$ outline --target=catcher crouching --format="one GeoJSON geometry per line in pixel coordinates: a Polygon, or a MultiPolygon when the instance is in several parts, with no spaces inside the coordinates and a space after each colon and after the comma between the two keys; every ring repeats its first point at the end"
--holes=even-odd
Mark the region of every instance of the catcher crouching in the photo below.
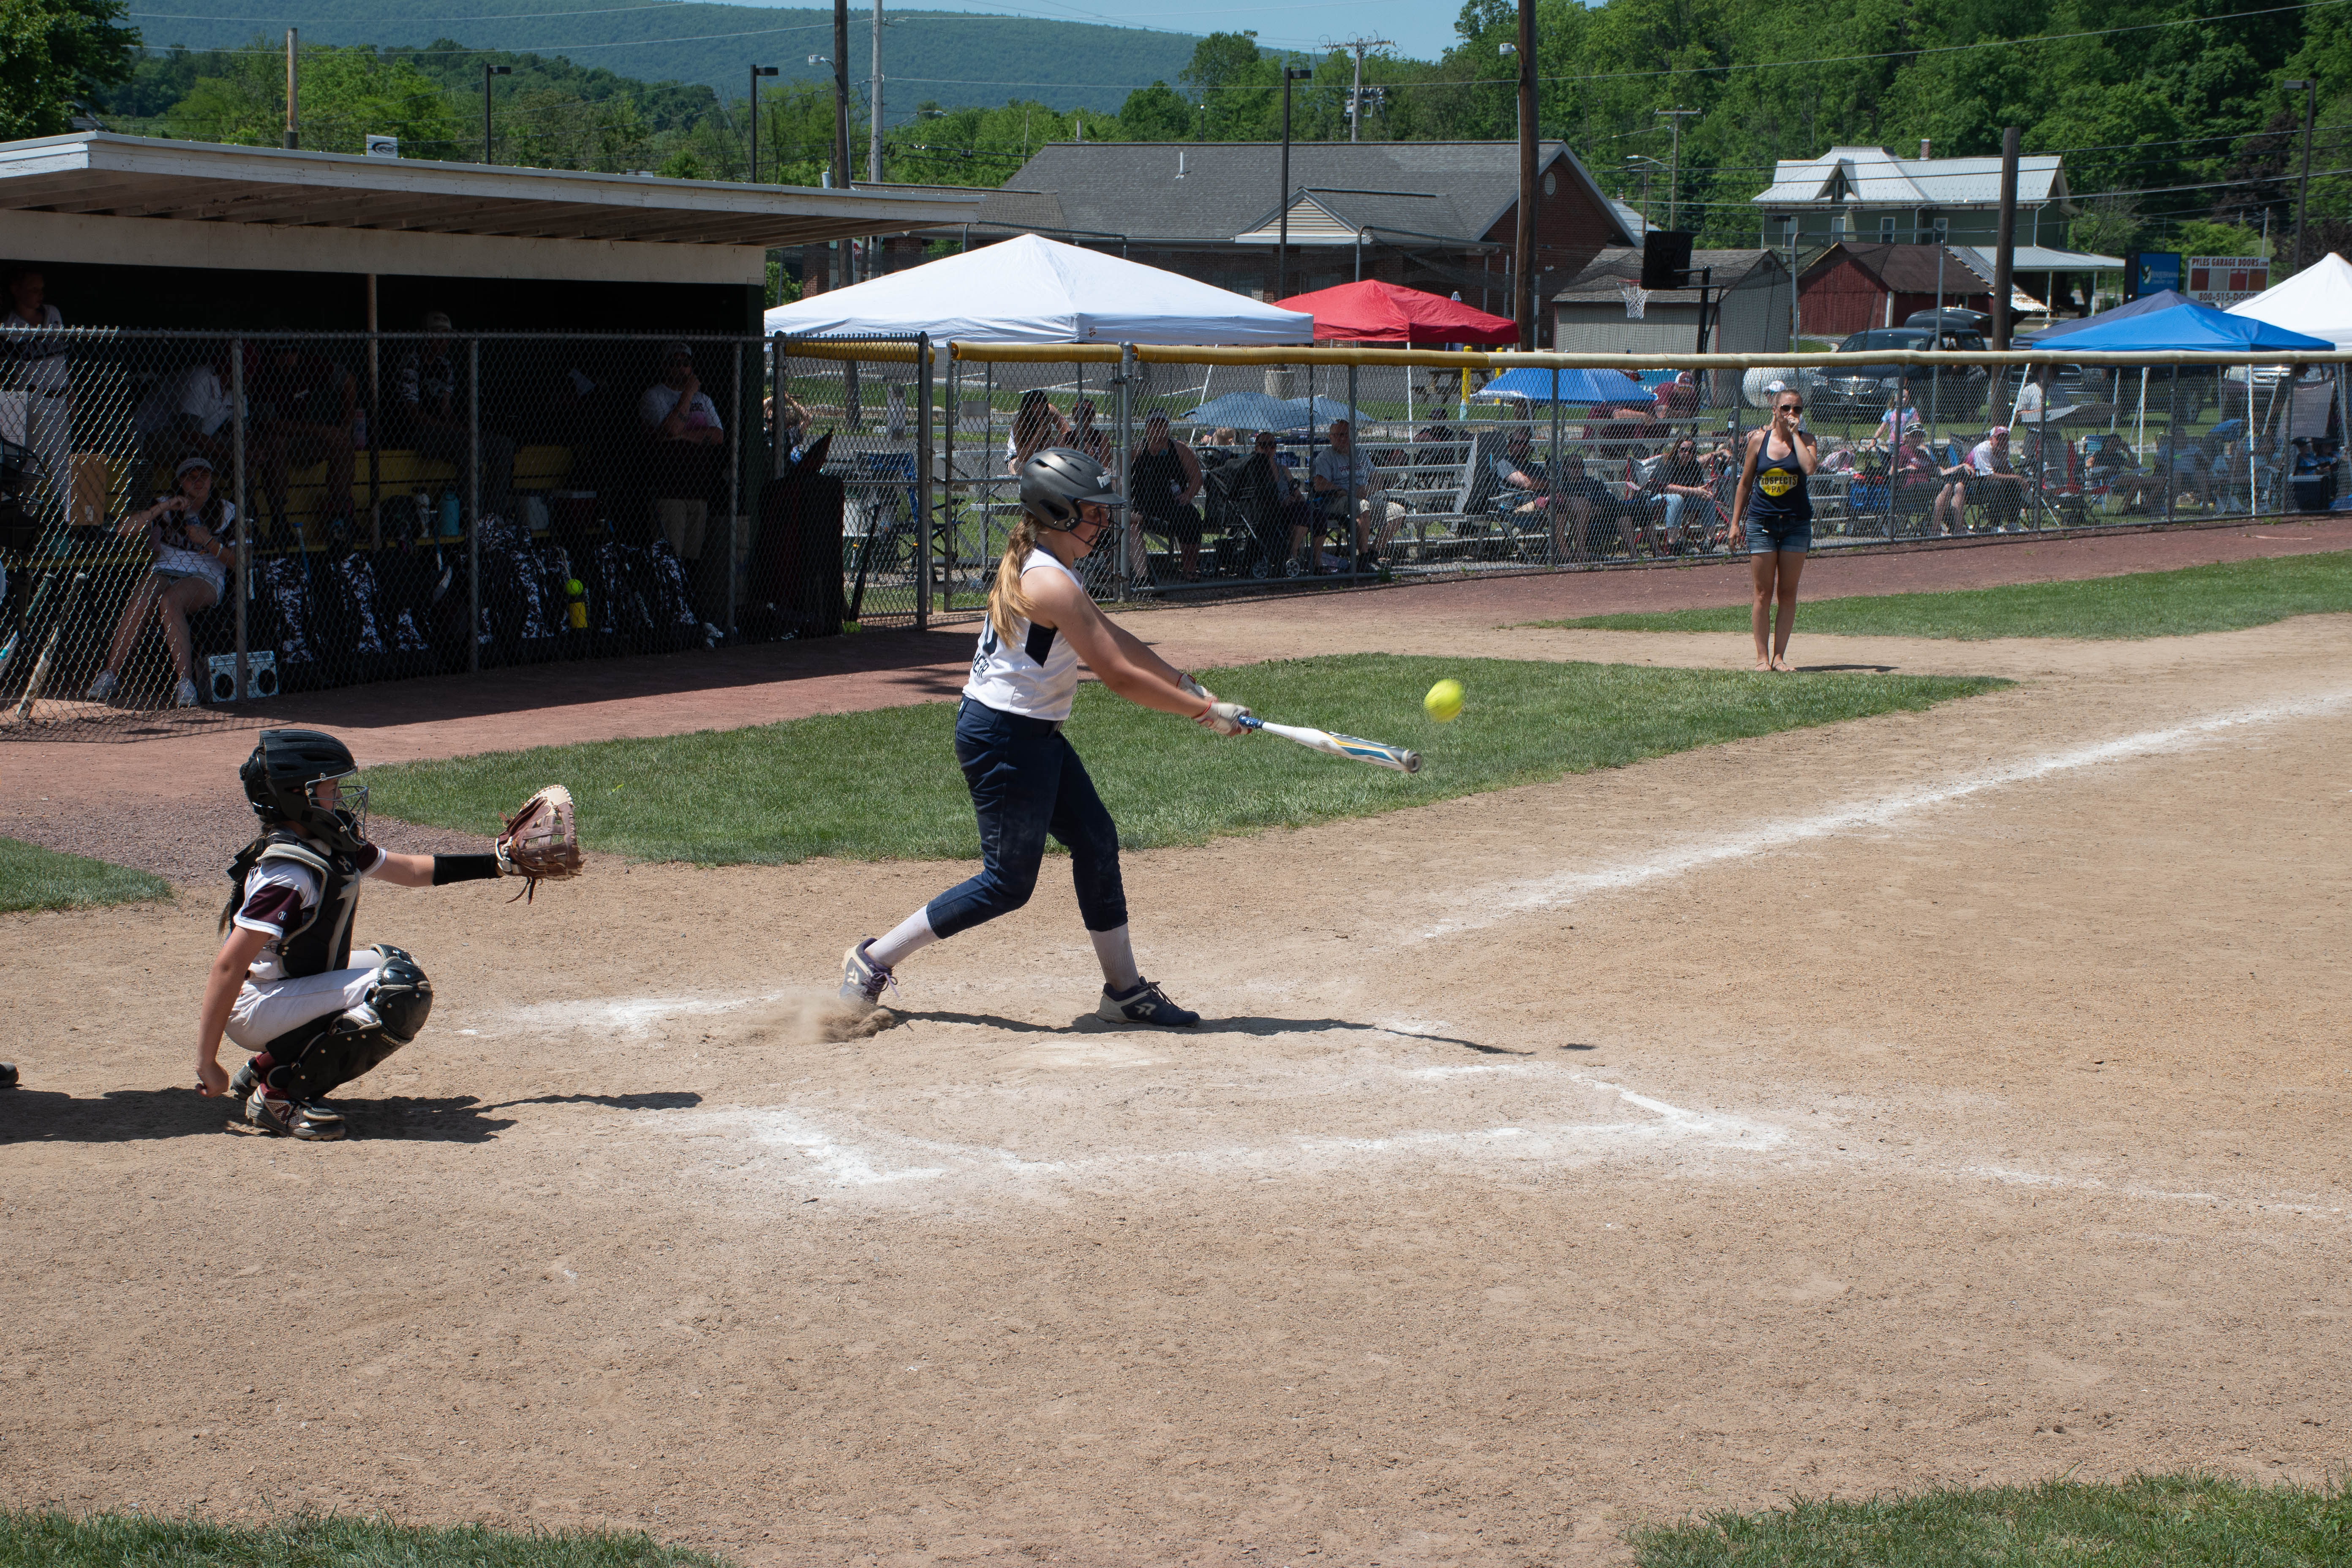
{"type": "Polygon", "coordinates": [[[258,1129],[310,1142],[343,1138],[345,1120],[323,1097],[362,1075],[416,1037],[433,1006],[431,982],[409,953],[383,943],[354,951],[350,943],[362,881],[373,879],[413,888],[512,876],[560,878],[576,874],[580,865],[570,798],[559,786],[540,792],[501,832],[491,854],[428,856],[390,853],[366,837],[366,790],[347,785],[358,766],[343,743],[319,731],[282,729],[264,731],[239,774],[262,829],[227,869],[232,889],[220,921],[226,938],[211,969],[203,1001],[196,1053],[200,1092],[244,1097],[247,1120],[258,1129]],[[253,1056],[231,1079],[215,1060],[223,1034],[253,1056]]]}

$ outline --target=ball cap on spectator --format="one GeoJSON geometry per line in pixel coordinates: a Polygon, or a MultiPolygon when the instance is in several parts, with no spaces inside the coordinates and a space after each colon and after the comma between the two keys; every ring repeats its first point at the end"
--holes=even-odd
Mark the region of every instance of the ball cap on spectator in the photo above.
{"type": "Polygon", "coordinates": [[[187,457],[181,460],[174,471],[175,479],[184,476],[192,470],[200,468],[209,473],[214,472],[214,464],[207,457],[198,454],[187,457]]]}
{"type": "Polygon", "coordinates": [[[434,310],[425,313],[423,320],[423,328],[428,331],[447,331],[453,330],[452,318],[445,311],[434,310]]]}
{"type": "Polygon", "coordinates": [[[690,362],[693,356],[691,347],[683,341],[675,340],[663,343],[659,353],[659,363],[665,365],[683,357],[690,362]]]}
{"type": "Polygon", "coordinates": [[[2006,437],[2010,433],[2010,427],[2005,426],[1992,426],[1988,433],[1989,437],[2006,437]]]}

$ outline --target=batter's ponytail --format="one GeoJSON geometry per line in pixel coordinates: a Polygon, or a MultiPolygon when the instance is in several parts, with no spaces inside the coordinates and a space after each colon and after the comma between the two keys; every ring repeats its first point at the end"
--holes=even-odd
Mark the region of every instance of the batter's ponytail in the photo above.
{"type": "Polygon", "coordinates": [[[1039,524],[1025,512],[1013,524],[1007,546],[989,591],[989,618],[1002,642],[1009,645],[1017,641],[1014,621],[1033,619],[1033,607],[1023,588],[1023,571],[1032,552],[1039,546],[1039,524]]]}

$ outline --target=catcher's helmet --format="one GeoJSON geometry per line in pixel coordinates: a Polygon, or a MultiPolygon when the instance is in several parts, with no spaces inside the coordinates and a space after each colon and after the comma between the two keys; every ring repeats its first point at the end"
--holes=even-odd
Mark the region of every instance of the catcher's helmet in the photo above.
{"type": "Polygon", "coordinates": [[[1112,487],[1111,475],[1103,464],[1086,454],[1066,447],[1045,447],[1023,467],[1019,476],[1019,497],[1025,512],[1042,527],[1059,531],[1073,530],[1080,520],[1079,508],[1082,502],[1123,508],[1125,500],[1112,487]]]}
{"type": "Polygon", "coordinates": [[[254,750],[240,770],[240,779],[256,813],[265,823],[284,820],[304,835],[351,853],[365,842],[367,791],[363,787],[342,793],[341,803],[333,809],[318,805],[311,793],[312,785],[324,779],[345,779],[358,771],[355,760],[342,742],[321,731],[296,729],[274,729],[261,731],[254,750]]]}

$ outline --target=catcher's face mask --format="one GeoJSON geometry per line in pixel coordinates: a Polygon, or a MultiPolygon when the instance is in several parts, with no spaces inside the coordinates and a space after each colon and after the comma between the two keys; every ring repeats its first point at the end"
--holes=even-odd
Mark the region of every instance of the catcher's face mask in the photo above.
{"type": "Polygon", "coordinates": [[[317,779],[307,787],[311,805],[321,810],[331,812],[343,820],[355,838],[366,840],[369,789],[357,782],[358,774],[354,773],[317,779]]]}

